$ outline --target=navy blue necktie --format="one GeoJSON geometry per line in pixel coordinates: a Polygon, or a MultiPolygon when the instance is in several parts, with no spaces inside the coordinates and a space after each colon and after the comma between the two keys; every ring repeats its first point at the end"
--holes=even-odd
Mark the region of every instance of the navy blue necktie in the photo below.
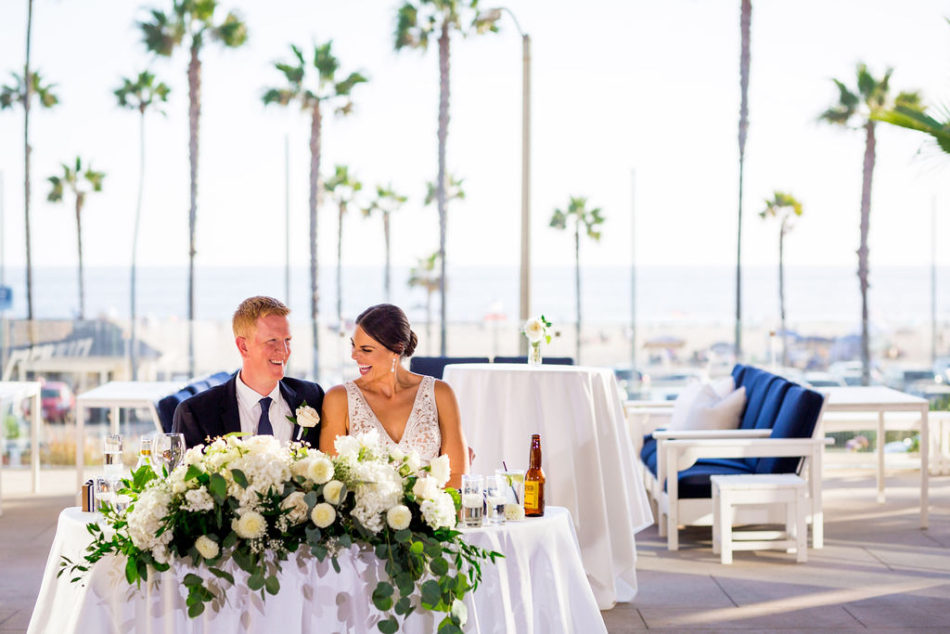
{"type": "Polygon", "coordinates": [[[261,413],[257,430],[257,435],[273,435],[273,429],[269,417],[269,407],[272,400],[270,397],[265,397],[259,400],[261,408],[261,413]]]}

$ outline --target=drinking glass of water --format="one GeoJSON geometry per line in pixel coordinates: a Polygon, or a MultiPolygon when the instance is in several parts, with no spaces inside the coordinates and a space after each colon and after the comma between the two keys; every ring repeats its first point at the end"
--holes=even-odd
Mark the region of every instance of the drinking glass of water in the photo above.
{"type": "Polygon", "coordinates": [[[107,476],[116,476],[121,474],[124,469],[122,457],[123,445],[122,436],[119,434],[106,434],[103,445],[104,465],[104,471],[107,476]]]}
{"type": "Polygon", "coordinates": [[[507,481],[504,476],[496,475],[490,475],[485,477],[485,497],[487,513],[487,521],[491,524],[501,524],[505,522],[505,505],[507,501],[507,481]]]}
{"type": "Polygon", "coordinates": [[[462,503],[462,525],[466,527],[478,527],[482,526],[484,501],[483,492],[483,484],[484,480],[482,475],[463,474],[461,495],[462,503]]]}
{"type": "Polygon", "coordinates": [[[156,434],[153,443],[153,463],[157,467],[160,465],[164,467],[166,473],[170,474],[174,468],[178,466],[182,461],[185,450],[185,442],[183,434],[179,433],[167,433],[163,434],[156,434]]]}

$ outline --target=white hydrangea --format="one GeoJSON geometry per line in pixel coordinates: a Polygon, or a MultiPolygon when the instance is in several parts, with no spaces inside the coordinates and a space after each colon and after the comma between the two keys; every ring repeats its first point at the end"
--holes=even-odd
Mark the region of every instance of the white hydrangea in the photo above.
{"type": "Polygon", "coordinates": [[[456,525],[457,517],[455,506],[451,496],[443,491],[433,499],[428,499],[423,501],[420,506],[423,517],[427,524],[433,529],[444,527],[452,528],[456,525]]]}
{"type": "Polygon", "coordinates": [[[172,497],[166,487],[159,483],[146,489],[140,496],[133,507],[126,516],[128,533],[134,545],[139,549],[151,551],[156,560],[163,562],[168,560],[167,545],[171,542],[173,535],[172,531],[166,531],[158,535],[159,530],[163,524],[163,520],[169,513],[169,507],[172,497]]]}
{"type": "Polygon", "coordinates": [[[186,451],[182,461],[185,466],[198,465],[203,461],[204,457],[203,448],[204,450],[204,445],[199,444],[191,448],[186,451]]]}
{"type": "Polygon", "coordinates": [[[201,488],[193,489],[186,491],[184,495],[186,503],[182,507],[185,511],[200,512],[213,510],[214,502],[213,498],[206,488],[202,487],[201,488]]]}
{"type": "Polygon", "coordinates": [[[249,451],[230,462],[226,471],[221,474],[230,484],[228,494],[237,499],[241,507],[255,507],[258,503],[258,493],[265,494],[272,488],[276,491],[282,491],[284,483],[291,477],[290,456],[286,451],[282,451],[279,441],[273,436],[254,436],[247,440],[249,451]],[[249,483],[246,489],[233,482],[232,469],[241,470],[249,483]]]}
{"type": "Polygon", "coordinates": [[[379,532],[384,527],[382,515],[389,509],[402,501],[403,495],[402,479],[392,464],[373,461],[357,462],[352,468],[351,473],[352,480],[356,483],[355,490],[355,505],[351,513],[364,527],[374,533],[379,532]]]}
{"type": "Polygon", "coordinates": [[[450,462],[449,457],[445,453],[430,461],[430,474],[435,480],[439,487],[444,487],[451,475],[450,462]]]}

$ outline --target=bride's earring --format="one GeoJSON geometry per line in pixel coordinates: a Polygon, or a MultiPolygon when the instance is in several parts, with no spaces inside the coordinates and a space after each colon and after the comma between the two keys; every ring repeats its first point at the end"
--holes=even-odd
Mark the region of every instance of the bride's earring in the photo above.
{"type": "Polygon", "coordinates": [[[395,373],[396,369],[396,361],[397,361],[396,357],[393,357],[391,371],[393,373],[395,373]]]}

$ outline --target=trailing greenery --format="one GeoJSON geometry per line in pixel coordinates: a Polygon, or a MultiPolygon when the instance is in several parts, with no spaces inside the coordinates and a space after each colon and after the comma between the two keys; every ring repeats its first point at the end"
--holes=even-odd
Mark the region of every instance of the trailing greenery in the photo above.
{"type": "MultiPolygon", "coordinates": [[[[107,556],[124,556],[126,582],[139,586],[153,570],[166,571],[172,562],[185,560],[196,569],[204,568],[216,579],[233,585],[236,579],[226,564],[230,561],[247,575],[246,586],[263,598],[279,593],[281,564],[292,553],[325,561],[328,557],[335,571],[340,572],[339,554],[354,547],[374,553],[383,563],[387,578],[378,582],[372,593],[373,604],[384,616],[377,624],[380,632],[397,632],[400,621],[419,608],[446,613],[439,625],[439,633],[461,632],[467,616],[463,599],[482,581],[482,563],[503,556],[466,543],[454,528],[461,499],[455,489],[442,489],[450,474],[447,456],[422,467],[417,454],[383,448],[376,433],[337,439],[338,456],[331,457],[298,442],[283,448],[274,437],[252,437],[244,441],[236,434],[187,451],[184,463],[162,478],[146,465],[135,472],[119,493],[131,499],[127,512],[119,512],[107,503],[101,507],[103,521],[86,525],[93,539],[81,561],[75,563],[64,556],[59,574],[69,574],[72,582],[80,582],[93,565],[107,556]]],[[[189,616],[196,617],[219,597],[201,574],[189,573],[184,578],[189,616]]]]}

